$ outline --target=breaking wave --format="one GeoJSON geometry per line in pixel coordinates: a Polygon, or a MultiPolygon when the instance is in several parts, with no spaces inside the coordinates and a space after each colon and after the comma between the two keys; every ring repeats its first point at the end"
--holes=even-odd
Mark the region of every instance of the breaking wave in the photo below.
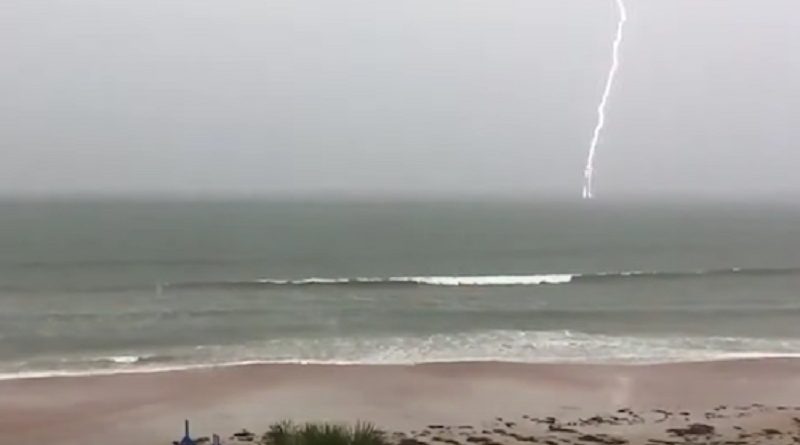
{"type": "Polygon", "coordinates": [[[380,277],[352,277],[330,278],[315,277],[296,279],[283,279],[265,278],[249,281],[198,282],[174,283],[166,283],[159,286],[166,288],[231,287],[286,286],[401,286],[405,285],[418,286],[447,286],[451,287],[462,286],[513,286],[558,285],[574,283],[641,279],[656,279],[661,280],[712,277],[713,276],[759,276],[800,275],[800,268],[727,268],[690,271],[632,271],[589,273],[568,273],[521,275],[404,276],[380,277]]]}

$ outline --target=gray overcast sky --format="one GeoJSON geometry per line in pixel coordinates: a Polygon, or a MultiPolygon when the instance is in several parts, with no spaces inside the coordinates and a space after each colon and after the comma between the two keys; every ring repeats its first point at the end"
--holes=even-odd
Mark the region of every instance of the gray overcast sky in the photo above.
{"type": "MultiPolygon", "coordinates": [[[[475,193],[580,194],[583,165],[610,56],[617,11],[610,0],[4,0],[0,6],[0,187],[3,194],[92,192],[119,193],[329,193],[470,194],[475,193]]],[[[598,195],[681,193],[800,193],[800,3],[796,0],[628,0],[629,15],[619,74],[609,103],[607,128],[598,151],[596,177],[598,195]]]]}

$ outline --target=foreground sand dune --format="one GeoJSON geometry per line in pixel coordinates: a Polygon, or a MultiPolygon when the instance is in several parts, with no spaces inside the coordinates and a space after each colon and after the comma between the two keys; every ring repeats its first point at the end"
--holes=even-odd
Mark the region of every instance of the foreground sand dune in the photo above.
{"type": "Polygon", "coordinates": [[[57,444],[100,443],[112,440],[116,444],[168,444],[180,434],[184,417],[192,419],[197,436],[218,432],[224,436],[242,428],[263,432],[269,423],[280,419],[345,421],[368,420],[394,432],[397,441],[449,444],[606,443],[740,443],[800,443],[800,359],[758,359],[733,361],[639,366],[488,363],[459,363],[400,366],[257,365],[155,373],[0,381],[0,435],[6,443],[23,444],[53,443],[57,444]]]}

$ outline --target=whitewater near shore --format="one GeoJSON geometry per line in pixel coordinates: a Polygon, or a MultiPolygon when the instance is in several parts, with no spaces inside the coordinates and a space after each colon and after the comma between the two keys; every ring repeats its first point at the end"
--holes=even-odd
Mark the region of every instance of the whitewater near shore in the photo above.
{"type": "Polygon", "coordinates": [[[0,381],[0,433],[6,442],[18,444],[76,444],[112,442],[116,444],[166,444],[180,436],[183,418],[192,419],[195,435],[206,436],[216,432],[226,437],[243,428],[259,432],[278,420],[372,421],[391,432],[393,439],[433,444],[506,443],[633,443],[652,444],[700,439],[724,443],[793,443],[798,437],[795,417],[800,419],[800,360],[778,358],[655,365],[519,364],[493,362],[408,365],[401,366],[253,365],[166,372],[8,380],[0,381]]]}
{"type": "Polygon", "coordinates": [[[44,294],[32,291],[13,291],[10,299],[0,298],[7,311],[0,314],[0,336],[7,340],[0,348],[0,380],[28,376],[48,376],[186,369],[211,366],[263,363],[382,364],[398,365],[425,362],[479,361],[621,363],[657,363],[797,355],[800,345],[797,323],[800,312],[795,293],[800,268],[729,268],[674,271],[523,275],[460,275],[282,279],[160,283],[155,291],[136,288],[108,293],[106,289],[44,294]]]}

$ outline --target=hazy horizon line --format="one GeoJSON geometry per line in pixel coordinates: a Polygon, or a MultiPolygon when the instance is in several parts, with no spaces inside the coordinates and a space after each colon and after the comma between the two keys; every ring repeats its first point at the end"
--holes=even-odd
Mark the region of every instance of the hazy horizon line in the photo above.
{"type": "Polygon", "coordinates": [[[776,193],[754,191],[734,195],[710,192],[706,193],[678,193],[674,192],[614,194],[610,196],[600,195],[590,201],[582,199],[579,194],[565,193],[522,193],[492,192],[440,193],[434,192],[422,193],[400,192],[279,192],[172,192],[72,192],[50,193],[0,193],[0,201],[5,202],[89,201],[140,201],[157,202],[186,201],[238,201],[315,202],[319,201],[338,202],[372,202],[376,201],[389,202],[515,202],[524,201],[569,203],[584,202],[589,206],[593,203],[638,202],[668,202],[771,203],[786,203],[800,205],[800,191],[788,191],[776,193]]]}

